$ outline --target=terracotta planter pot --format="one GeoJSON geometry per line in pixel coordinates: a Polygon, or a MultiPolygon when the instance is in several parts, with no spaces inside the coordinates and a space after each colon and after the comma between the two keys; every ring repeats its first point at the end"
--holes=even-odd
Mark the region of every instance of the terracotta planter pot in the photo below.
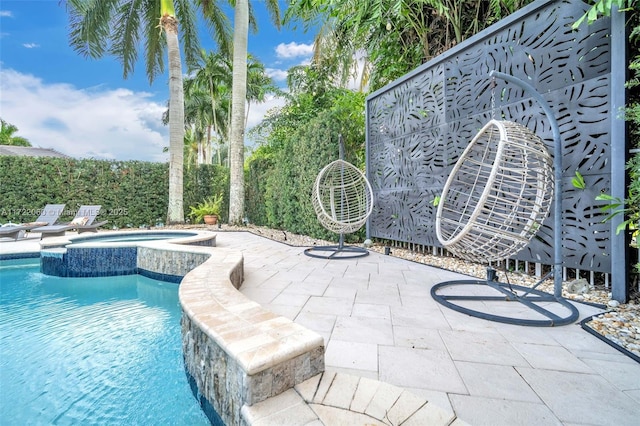
{"type": "Polygon", "coordinates": [[[204,219],[205,224],[210,225],[214,225],[217,223],[218,217],[217,215],[205,215],[203,219],[204,219]]]}

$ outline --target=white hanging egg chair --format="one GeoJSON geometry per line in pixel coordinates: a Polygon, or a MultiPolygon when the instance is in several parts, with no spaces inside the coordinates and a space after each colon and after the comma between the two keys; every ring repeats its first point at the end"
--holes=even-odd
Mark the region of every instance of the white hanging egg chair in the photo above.
{"type": "Polygon", "coordinates": [[[436,215],[436,235],[442,245],[456,256],[467,260],[487,263],[508,258],[518,252],[527,245],[549,213],[554,190],[553,171],[553,161],[542,140],[526,127],[515,122],[491,120],[480,131],[470,143],[456,163],[445,184],[436,215]]]}
{"type": "Polygon", "coordinates": [[[373,209],[373,191],[364,173],[354,166],[344,160],[344,146],[342,135],[339,135],[339,159],[330,163],[321,170],[315,180],[312,192],[312,203],[319,222],[325,229],[340,234],[338,245],[322,246],[315,246],[304,251],[307,256],[326,259],[347,259],[366,256],[370,253],[365,248],[344,245],[344,234],[352,233],[358,230],[365,224],[373,209]]]}
{"type": "Polygon", "coordinates": [[[315,212],[321,225],[330,231],[340,234],[353,233],[362,227],[373,210],[373,191],[363,172],[351,164],[341,159],[334,161],[323,168],[318,175],[313,186],[312,199],[315,212]]]}
{"type": "MultiPolygon", "coordinates": [[[[558,124],[550,107],[531,85],[515,77],[493,70],[489,75],[517,85],[539,102],[551,124],[554,140],[554,158],[549,154],[543,141],[526,127],[515,122],[490,120],[477,134],[459,158],[445,184],[436,213],[436,232],[438,239],[445,248],[458,257],[472,261],[489,263],[504,260],[522,250],[534,236],[550,212],[553,203],[555,214],[553,229],[554,235],[554,264],[552,270],[532,287],[510,284],[505,266],[506,283],[498,282],[496,271],[489,265],[486,280],[471,280],[459,279],[438,283],[431,288],[431,295],[438,303],[464,314],[488,320],[524,326],[555,326],[573,323],[579,316],[578,309],[562,297],[562,236],[561,231],[562,146],[558,124]],[[554,277],[554,296],[536,289],[549,275],[554,277]],[[491,312],[496,305],[501,306],[497,312],[491,312]],[[521,304],[514,307],[513,302],[521,304]]],[[[495,97],[492,91],[492,106],[495,97]]]]}

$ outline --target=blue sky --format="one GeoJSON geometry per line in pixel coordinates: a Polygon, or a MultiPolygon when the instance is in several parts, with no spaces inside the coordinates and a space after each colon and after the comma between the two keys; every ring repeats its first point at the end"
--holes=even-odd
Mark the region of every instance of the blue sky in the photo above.
{"type": "MultiPolygon", "coordinates": [[[[167,76],[159,76],[152,86],[148,83],[143,62],[137,64],[133,74],[126,81],[122,77],[122,66],[110,56],[98,60],[86,59],[73,51],[68,44],[68,20],[64,5],[57,0],[1,0],[0,5],[0,118],[18,127],[17,135],[29,139],[33,146],[52,149],[77,158],[154,161],[166,161],[169,156],[161,151],[168,143],[168,128],[160,122],[168,97],[167,76]]],[[[262,1],[251,0],[257,14],[259,33],[249,37],[249,52],[258,57],[276,83],[283,86],[287,70],[292,66],[309,62],[314,34],[283,28],[279,31],[271,23],[262,1]]],[[[263,104],[251,104],[248,128],[258,123],[268,109],[282,104],[282,100],[270,99],[263,104]]],[[[204,48],[211,49],[215,47],[203,24],[200,41],[204,48]]],[[[281,10],[283,14],[287,3],[281,2],[281,10]]]]}

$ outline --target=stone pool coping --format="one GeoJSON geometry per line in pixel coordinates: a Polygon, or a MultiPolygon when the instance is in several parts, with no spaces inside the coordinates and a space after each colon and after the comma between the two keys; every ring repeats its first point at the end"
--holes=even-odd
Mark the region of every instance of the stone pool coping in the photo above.
{"type": "MultiPolygon", "coordinates": [[[[270,312],[238,291],[243,279],[243,257],[240,251],[220,248],[212,249],[183,246],[177,249],[175,244],[167,242],[163,244],[171,263],[175,263],[180,252],[192,252],[204,250],[210,257],[183,277],[179,290],[179,299],[183,310],[182,325],[183,351],[186,370],[202,397],[200,401],[209,415],[208,404],[212,407],[223,422],[228,425],[242,424],[241,409],[279,394],[324,371],[324,342],[321,336],[288,319],[270,312]]],[[[149,250],[158,250],[158,244],[143,244],[149,250]]]]}

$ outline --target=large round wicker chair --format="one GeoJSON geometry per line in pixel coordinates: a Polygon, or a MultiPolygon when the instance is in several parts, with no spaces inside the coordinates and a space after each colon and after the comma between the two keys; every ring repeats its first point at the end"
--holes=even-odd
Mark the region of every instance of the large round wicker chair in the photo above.
{"type": "Polygon", "coordinates": [[[467,260],[489,262],[505,259],[517,253],[529,243],[549,213],[553,194],[553,161],[542,140],[526,127],[514,122],[491,120],[481,129],[458,160],[445,184],[436,215],[436,235],[444,247],[457,256],[467,260]]]}
{"type": "Polygon", "coordinates": [[[497,282],[497,272],[491,266],[492,262],[504,260],[522,250],[534,236],[551,210],[556,166],[543,141],[526,127],[514,122],[491,120],[476,135],[456,163],[444,186],[436,214],[436,233],[439,241],[451,253],[466,260],[488,264],[486,280],[456,280],[439,283],[431,287],[431,295],[438,302],[459,312],[488,320],[526,326],[552,326],[570,324],[578,317],[578,310],[562,297],[553,296],[536,289],[547,277],[531,288],[509,283],[505,268],[506,283],[497,282]],[[495,304],[504,304],[496,309],[495,304]],[[516,307],[512,302],[520,302],[516,307]],[[566,317],[559,313],[566,312],[566,317]]]}

